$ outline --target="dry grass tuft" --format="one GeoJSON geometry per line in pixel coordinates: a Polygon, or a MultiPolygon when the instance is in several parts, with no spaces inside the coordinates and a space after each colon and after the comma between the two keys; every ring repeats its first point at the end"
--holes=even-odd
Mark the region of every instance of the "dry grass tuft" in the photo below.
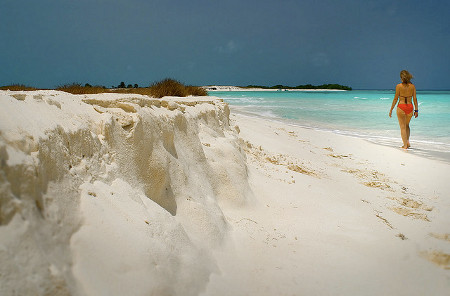
{"type": "Polygon", "coordinates": [[[72,83],[74,84],[69,84],[57,87],[57,90],[64,91],[73,94],[87,94],[110,93],[117,93],[134,94],[138,94],[152,96],[152,92],[151,92],[150,88],[126,88],[108,89],[102,86],[83,86],[77,83],[72,83]]]}
{"type": "Polygon", "coordinates": [[[109,92],[109,90],[101,86],[82,86],[81,84],[77,83],[71,83],[73,84],[68,84],[60,86],[57,87],[56,90],[67,92],[73,94],[95,94],[109,92]]]}
{"type": "Polygon", "coordinates": [[[208,95],[207,91],[203,88],[195,86],[187,86],[186,88],[188,95],[197,96],[208,96],[208,95]]]}
{"type": "Polygon", "coordinates": [[[146,95],[152,97],[153,97],[152,93],[150,88],[119,88],[117,89],[113,89],[109,90],[110,92],[115,93],[122,93],[146,95]]]}
{"type": "Polygon", "coordinates": [[[188,95],[187,92],[186,88],[183,84],[176,80],[172,79],[164,79],[164,80],[157,82],[153,83],[150,87],[150,89],[154,97],[160,98],[166,96],[171,96],[184,97],[188,95]]]}
{"type": "Polygon", "coordinates": [[[32,91],[37,90],[36,88],[20,84],[11,84],[13,85],[2,86],[1,85],[0,90],[20,91],[32,91]]]}
{"type": "Polygon", "coordinates": [[[194,86],[186,86],[174,79],[167,78],[161,81],[153,83],[150,87],[150,91],[153,97],[160,98],[166,96],[174,96],[183,97],[191,95],[194,96],[207,96],[208,94],[203,88],[194,86]]]}

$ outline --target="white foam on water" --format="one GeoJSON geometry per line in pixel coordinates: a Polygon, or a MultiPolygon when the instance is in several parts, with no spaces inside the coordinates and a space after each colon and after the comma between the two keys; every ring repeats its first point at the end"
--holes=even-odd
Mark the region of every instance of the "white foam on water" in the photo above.
{"type": "Polygon", "coordinates": [[[278,116],[270,110],[265,111],[261,110],[250,110],[246,109],[246,112],[257,115],[260,117],[269,118],[279,118],[279,116],[278,116]]]}

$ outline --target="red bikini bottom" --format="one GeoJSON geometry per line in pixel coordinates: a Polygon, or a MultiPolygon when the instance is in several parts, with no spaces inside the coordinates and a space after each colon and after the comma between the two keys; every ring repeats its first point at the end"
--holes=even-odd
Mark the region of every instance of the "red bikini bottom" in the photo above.
{"type": "Polygon", "coordinates": [[[398,106],[396,106],[405,112],[405,114],[409,114],[413,112],[414,108],[413,109],[413,104],[398,104],[398,106]]]}

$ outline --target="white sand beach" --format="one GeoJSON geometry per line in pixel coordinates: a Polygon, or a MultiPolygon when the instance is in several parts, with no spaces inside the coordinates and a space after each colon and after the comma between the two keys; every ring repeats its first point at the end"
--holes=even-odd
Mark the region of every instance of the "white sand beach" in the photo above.
{"type": "Polygon", "coordinates": [[[199,97],[155,99],[132,94],[73,95],[56,91],[0,92],[0,295],[448,295],[450,291],[450,164],[420,157],[397,148],[380,146],[359,139],[239,114],[215,97],[199,97]]]}
{"type": "Polygon", "coordinates": [[[213,93],[216,91],[222,92],[227,91],[245,91],[249,92],[254,91],[275,91],[279,90],[286,91],[306,91],[310,92],[315,91],[344,91],[346,90],[334,89],[299,89],[291,88],[273,89],[267,88],[245,87],[233,86],[217,85],[213,85],[209,86],[202,86],[202,89],[203,88],[209,92],[213,93]]]}
{"type": "Polygon", "coordinates": [[[232,291],[227,295],[446,295],[450,290],[450,218],[448,214],[450,207],[450,187],[447,180],[450,169],[448,164],[411,155],[407,151],[376,145],[360,139],[285,124],[232,113],[232,122],[240,127],[240,136],[245,142],[250,185],[254,195],[254,205],[244,209],[231,209],[224,214],[233,226],[233,251],[228,247],[222,254],[223,274],[213,276],[206,295],[223,295],[220,291],[232,291]]]}

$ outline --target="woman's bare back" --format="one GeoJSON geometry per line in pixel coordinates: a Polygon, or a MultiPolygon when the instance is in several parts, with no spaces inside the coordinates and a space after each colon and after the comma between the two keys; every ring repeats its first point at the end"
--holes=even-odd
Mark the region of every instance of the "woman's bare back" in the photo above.
{"type": "Polygon", "coordinates": [[[412,83],[404,84],[406,83],[401,83],[397,85],[397,87],[399,94],[400,99],[404,99],[403,100],[399,100],[399,103],[410,104],[412,103],[412,98],[414,94],[415,87],[412,83]]]}

